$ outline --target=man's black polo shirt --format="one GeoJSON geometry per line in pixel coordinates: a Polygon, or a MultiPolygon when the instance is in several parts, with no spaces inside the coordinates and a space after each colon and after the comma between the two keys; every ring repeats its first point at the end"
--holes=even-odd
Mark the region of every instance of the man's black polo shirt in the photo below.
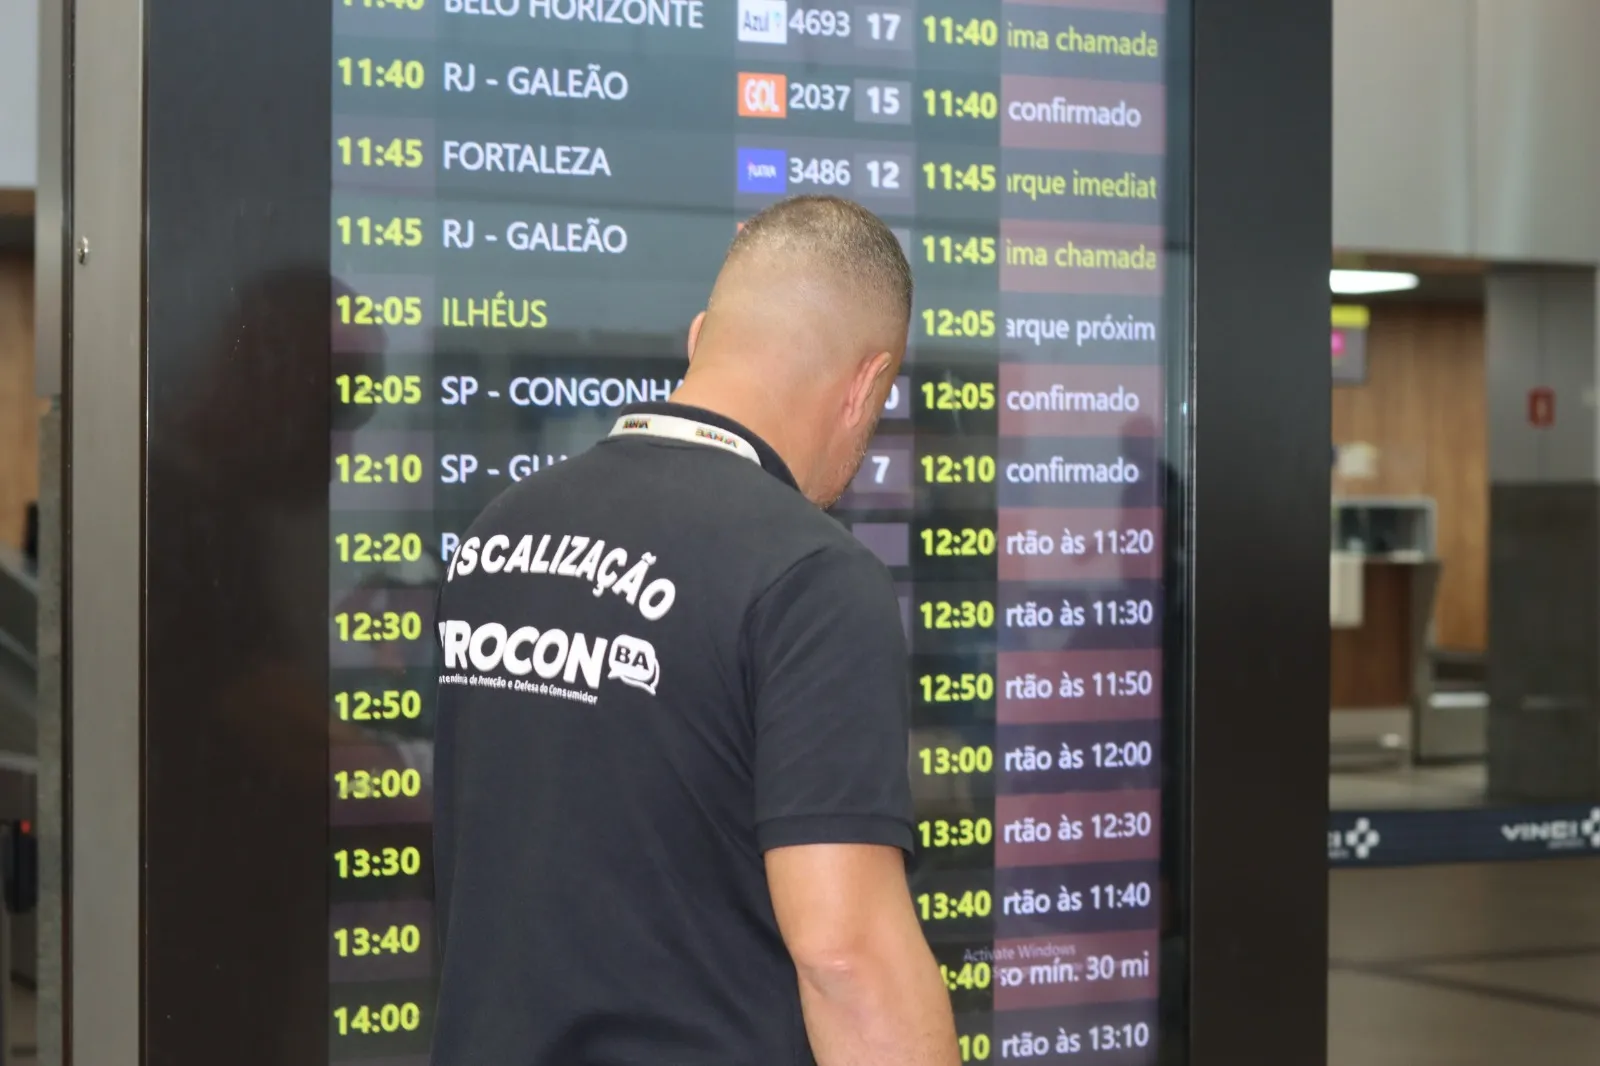
{"type": "Polygon", "coordinates": [[[803,498],[777,453],[736,423],[696,408],[656,403],[628,410],[617,425],[647,432],[612,436],[584,454],[522,482],[496,499],[464,535],[439,599],[440,676],[435,769],[435,857],[443,960],[433,1066],[783,1066],[812,1063],[800,1011],[796,975],[776,927],[761,855],[770,847],[858,841],[912,849],[906,650],[899,609],[888,572],[850,533],[803,498]],[[679,438],[646,435],[671,422],[679,438]]]}

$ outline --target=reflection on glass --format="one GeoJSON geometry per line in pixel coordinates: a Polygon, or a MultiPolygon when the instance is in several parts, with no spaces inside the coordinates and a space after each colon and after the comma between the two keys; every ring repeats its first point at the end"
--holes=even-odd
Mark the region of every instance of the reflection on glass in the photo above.
{"type": "Polygon", "coordinates": [[[955,1005],[965,1061],[1156,1062],[1164,945],[1178,782],[1168,734],[1184,687],[1169,680],[1182,630],[1181,550],[1165,516],[1179,489],[1183,428],[1167,414],[1185,395],[1181,263],[1187,215],[1169,195],[1168,85],[1180,12],[1162,0],[789,4],[361,3],[335,4],[330,265],[336,278],[331,473],[332,674],[330,1028],[333,1058],[425,1056],[430,1025],[429,811],[433,587],[470,518],[502,488],[585,449],[607,432],[624,403],[667,398],[682,376],[684,337],[741,219],[781,196],[819,191],[853,197],[891,221],[915,266],[918,298],[908,362],[867,460],[834,513],[894,571],[914,654],[912,778],[920,809],[913,894],[955,1005]],[[352,350],[348,330],[382,330],[382,365],[352,350]]]}

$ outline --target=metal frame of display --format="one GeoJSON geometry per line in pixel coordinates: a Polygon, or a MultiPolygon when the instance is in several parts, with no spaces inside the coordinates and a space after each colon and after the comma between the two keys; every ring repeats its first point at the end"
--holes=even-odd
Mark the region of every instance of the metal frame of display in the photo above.
{"type": "MultiPolygon", "coordinates": [[[[72,187],[66,199],[73,233],[63,290],[47,297],[43,306],[67,306],[61,378],[64,395],[63,559],[64,748],[63,947],[65,958],[61,994],[63,1059],[101,1063],[139,1062],[142,1021],[141,796],[146,779],[142,725],[144,379],[143,375],[143,8],[139,0],[77,0],[70,26],[73,82],[69,82],[72,187]]],[[[42,290],[56,279],[41,276],[42,290]]]]}
{"type": "MultiPolygon", "coordinates": [[[[43,798],[42,807],[62,814],[62,943],[64,978],[58,991],[63,1059],[125,1064],[138,1058],[141,1026],[141,794],[145,768],[141,732],[142,510],[144,391],[142,384],[142,134],[142,7],[137,0],[77,0],[70,21],[51,22],[73,54],[61,85],[71,106],[62,145],[76,163],[69,198],[46,189],[46,202],[65,206],[73,235],[65,272],[40,274],[42,318],[59,308],[62,337],[61,382],[66,398],[62,491],[64,656],[61,795],[43,798]]],[[[51,360],[44,360],[39,384],[51,386],[51,360]]],[[[53,160],[39,171],[45,181],[60,175],[53,160]]],[[[45,239],[45,267],[61,250],[45,239]]],[[[46,333],[41,342],[50,356],[54,338],[46,333]]],[[[43,73],[60,67],[47,55],[43,73]]],[[[46,125],[45,146],[57,131],[46,125]]]]}
{"type": "MultiPolygon", "coordinates": [[[[325,981],[325,900],[326,856],[325,785],[229,762],[246,744],[210,746],[217,708],[185,685],[172,627],[226,610],[225,589],[185,567],[173,528],[198,520],[150,458],[165,445],[174,390],[201,360],[230,358],[198,334],[252,281],[326,258],[324,216],[300,226],[283,201],[326,196],[327,158],[284,158],[271,147],[326,100],[326,82],[260,85],[259,42],[292,22],[314,43],[326,27],[325,2],[240,7],[189,0],[75,0],[69,222],[88,254],[40,281],[42,305],[65,307],[63,382],[66,399],[66,850],[63,1062],[313,1062],[326,1047],[326,999],[273,1000],[296,974],[272,973],[226,938],[229,920],[264,922],[313,984],[325,981]],[[275,858],[258,889],[281,896],[276,912],[246,915],[230,908],[230,894],[263,851],[275,858]],[[245,101],[250,135],[221,146],[208,138],[233,128],[245,101]],[[251,1038],[267,1024],[292,1033],[289,1044],[251,1038]],[[180,297],[170,286],[180,269],[196,283],[180,297]],[[206,146],[181,160],[166,153],[182,142],[206,146]],[[220,749],[221,766],[196,761],[220,749]]],[[[1192,605],[1186,882],[1188,1063],[1215,1066],[1270,1057],[1293,1066],[1323,1062],[1326,1024],[1326,528],[1329,385],[1325,359],[1330,208],[1331,15],[1329,1],[1194,0],[1192,335],[1189,601],[1192,605]]],[[[311,414],[286,429],[327,440],[326,377],[304,367],[290,373],[311,414]]],[[[248,457],[247,442],[225,443],[198,464],[218,474],[248,457]]],[[[325,636],[326,619],[293,619],[281,637],[325,636]]],[[[326,70],[326,44],[295,57],[305,70],[326,70]]],[[[224,646],[200,632],[191,655],[224,646]]]]}
{"type": "Polygon", "coordinates": [[[38,904],[35,925],[35,1040],[39,1062],[57,1064],[65,1061],[65,816],[64,782],[69,750],[66,742],[63,655],[65,544],[62,538],[65,484],[62,394],[63,363],[71,311],[71,206],[66,194],[71,182],[72,87],[67,77],[74,30],[74,0],[40,5],[38,27],[38,168],[35,204],[35,393],[49,402],[38,428],[39,443],[36,752],[39,768],[35,804],[38,845],[38,904]]]}

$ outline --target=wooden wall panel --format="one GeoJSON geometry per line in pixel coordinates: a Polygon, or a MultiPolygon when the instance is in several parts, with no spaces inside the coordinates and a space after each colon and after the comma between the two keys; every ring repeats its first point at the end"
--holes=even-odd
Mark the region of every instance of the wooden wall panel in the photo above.
{"type": "Polygon", "coordinates": [[[34,394],[34,348],[33,261],[30,254],[0,251],[0,542],[20,549],[23,540],[26,505],[36,499],[38,487],[38,433],[43,404],[34,394]]]}
{"type": "Polygon", "coordinates": [[[1368,339],[1368,379],[1365,385],[1333,387],[1332,425],[1335,444],[1368,443],[1379,449],[1374,478],[1344,479],[1335,471],[1334,492],[1341,495],[1424,495],[1436,499],[1438,550],[1442,566],[1436,609],[1436,644],[1443,648],[1483,652],[1487,637],[1488,491],[1487,422],[1483,308],[1468,304],[1375,304],[1368,339]]]}
{"type": "Polygon", "coordinates": [[[1363,568],[1364,624],[1358,629],[1333,629],[1330,650],[1330,705],[1338,710],[1389,709],[1407,706],[1411,691],[1412,642],[1410,635],[1410,567],[1375,565],[1363,568]]]}

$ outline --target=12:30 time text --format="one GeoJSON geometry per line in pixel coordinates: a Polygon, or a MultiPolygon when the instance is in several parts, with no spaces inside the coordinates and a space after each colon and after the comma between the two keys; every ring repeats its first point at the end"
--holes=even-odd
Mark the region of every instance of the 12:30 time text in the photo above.
{"type": "Polygon", "coordinates": [[[340,642],[389,642],[401,640],[412,641],[420,639],[422,631],[422,619],[420,613],[413,611],[388,611],[376,612],[339,612],[332,617],[340,642]]]}

